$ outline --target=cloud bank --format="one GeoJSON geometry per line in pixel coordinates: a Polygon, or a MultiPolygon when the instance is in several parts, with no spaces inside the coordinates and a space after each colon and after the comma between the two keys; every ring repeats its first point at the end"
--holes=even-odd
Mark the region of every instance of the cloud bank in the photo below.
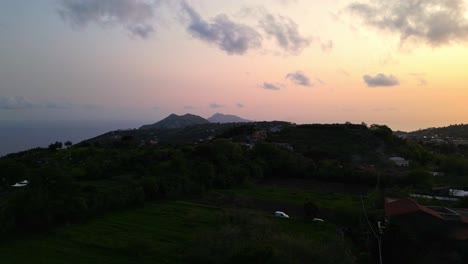
{"type": "Polygon", "coordinates": [[[455,41],[466,40],[468,37],[468,20],[465,15],[466,11],[466,3],[462,0],[373,0],[365,2],[354,2],[347,7],[347,9],[361,18],[368,26],[382,30],[389,31],[398,34],[402,42],[410,38],[415,40],[420,41],[432,46],[440,46],[455,41]]]}
{"type": "Polygon", "coordinates": [[[297,85],[309,87],[313,86],[313,83],[311,82],[309,77],[305,75],[306,74],[300,71],[295,71],[297,72],[290,73],[286,75],[286,79],[288,79],[297,85]]]}
{"type": "MultiPolygon", "coordinates": [[[[166,8],[176,19],[175,23],[181,23],[188,33],[194,38],[214,46],[230,55],[243,55],[250,50],[262,48],[264,38],[273,39],[277,46],[288,55],[298,55],[306,48],[310,46],[314,38],[307,38],[300,33],[298,24],[288,17],[280,15],[274,15],[261,8],[246,8],[258,23],[253,26],[236,21],[224,13],[220,13],[212,18],[206,18],[195,10],[190,1],[180,0],[174,1],[152,0],[58,0],[58,12],[61,18],[74,29],[81,29],[93,24],[104,28],[115,27],[124,28],[130,35],[145,39],[150,37],[155,31],[154,23],[161,19],[154,14],[162,8],[166,8]]],[[[329,52],[333,47],[333,42],[319,43],[324,52],[329,52]]]]}
{"type": "Polygon", "coordinates": [[[74,28],[83,28],[93,23],[102,26],[123,26],[131,35],[146,38],[150,36],[154,31],[152,24],[154,16],[154,9],[160,4],[159,0],[148,1],[142,0],[59,0],[59,15],[74,28]]]}
{"type": "Polygon", "coordinates": [[[13,97],[0,97],[0,109],[29,109],[33,108],[38,107],[38,106],[28,99],[20,96],[15,96],[13,97]]]}
{"type": "Polygon", "coordinates": [[[365,75],[364,74],[363,78],[368,87],[386,87],[395,86],[400,84],[399,80],[394,76],[392,75],[387,75],[380,73],[375,76],[365,75]]]}

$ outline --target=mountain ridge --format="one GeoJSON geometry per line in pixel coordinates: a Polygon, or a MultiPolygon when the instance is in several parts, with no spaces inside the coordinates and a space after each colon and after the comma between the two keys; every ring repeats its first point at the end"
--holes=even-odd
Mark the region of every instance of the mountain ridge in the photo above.
{"type": "Polygon", "coordinates": [[[167,117],[153,124],[148,125],[144,125],[139,129],[163,129],[184,128],[190,126],[210,123],[208,120],[203,118],[199,116],[188,113],[184,115],[177,115],[173,113],[167,117]]]}
{"type": "Polygon", "coordinates": [[[215,114],[208,118],[206,119],[212,123],[247,123],[254,122],[251,120],[247,120],[235,115],[224,114],[220,113],[215,113],[215,114]]]}
{"type": "Polygon", "coordinates": [[[140,129],[166,129],[183,128],[198,125],[212,123],[216,124],[217,123],[221,124],[234,123],[248,123],[253,121],[245,119],[235,115],[228,115],[220,113],[216,113],[210,117],[206,119],[200,116],[188,113],[184,115],[178,115],[173,113],[165,118],[155,123],[141,126],[140,129]]]}

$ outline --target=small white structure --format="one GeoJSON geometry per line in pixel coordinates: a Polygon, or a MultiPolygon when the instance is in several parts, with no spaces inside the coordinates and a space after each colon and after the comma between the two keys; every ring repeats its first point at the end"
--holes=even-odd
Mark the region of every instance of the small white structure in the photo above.
{"type": "Polygon", "coordinates": [[[449,192],[450,196],[459,197],[468,197],[468,191],[453,189],[449,189],[449,192]]]}
{"type": "Polygon", "coordinates": [[[14,184],[14,185],[11,186],[13,187],[24,187],[28,185],[29,183],[29,181],[27,180],[25,180],[14,184]]]}
{"type": "Polygon", "coordinates": [[[320,218],[313,218],[312,221],[315,222],[324,222],[324,220],[320,218]]]}
{"type": "Polygon", "coordinates": [[[399,157],[391,157],[389,160],[396,164],[397,166],[402,167],[409,167],[409,161],[404,159],[405,158],[399,157]]]}
{"type": "Polygon", "coordinates": [[[282,218],[289,218],[289,216],[285,213],[281,211],[275,211],[274,215],[277,217],[282,218]]]}

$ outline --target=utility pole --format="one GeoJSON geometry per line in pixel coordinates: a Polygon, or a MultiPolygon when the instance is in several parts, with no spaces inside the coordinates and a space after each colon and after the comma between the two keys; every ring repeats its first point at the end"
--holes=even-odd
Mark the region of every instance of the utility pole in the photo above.
{"type": "Polygon", "coordinates": [[[368,224],[369,228],[374,236],[377,240],[378,243],[379,257],[380,264],[383,264],[382,255],[382,242],[381,237],[383,233],[384,226],[382,226],[380,221],[377,223],[379,228],[378,233],[374,231],[374,229],[372,226],[368,217],[367,211],[365,207],[364,201],[362,195],[360,196],[361,200],[362,208],[368,224]]]}

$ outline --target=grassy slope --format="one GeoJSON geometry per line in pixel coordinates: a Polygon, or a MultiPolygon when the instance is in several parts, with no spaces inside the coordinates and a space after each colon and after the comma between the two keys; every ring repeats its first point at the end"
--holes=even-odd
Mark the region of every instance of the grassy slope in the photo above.
{"type": "MultiPolygon", "coordinates": [[[[184,263],[184,250],[192,235],[199,230],[214,227],[219,219],[223,209],[182,201],[172,201],[148,204],[143,208],[114,213],[91,221],[85,224],[59,228],[51,231],[47,234],[39,234],[26,238],[18,238],[11,241],[0,243],[0,254],[4,263],[45,263],[49,264],[58,263],[184,263]]],[[[335,226],[329,223],[321,224],[308,223],[301,220],[288,220],[271,218],[279,222],[281,227],[289,233],[296,234],[307,234],[320,240],[326,239],[335,236],[335,226]]],[[[268,215],[264,213],[256,212],[262,215],[268,215]]]]}
{"type": "Polygon", "coordinates": [[[174,202],[154,203],[138,209],[111,214],[83,225],[55,229],[47,234],[36,235],[30,238],[21,239],[0,243],[0,254],[4,263],[51,263],[137,263],[156,263],[178,263],[182,262],[177,251],[183,249],[184,242],[188,241],[193,230],[202,226],[210,226],[220,209],[178,201],[174,202]],[[129,249],[128,243],[142,249],[141,256],[135,256],[139,250],[129,249]]]}
{"type": "Polygon", "coordinates": [[[326,208],[333,209],[344,205],[356,208],[360,207],[360,201],[358,196],[356,195],[332,192],[322,193],[317,192],[296,190],[288,188],[268,187],[257,187],[259,188],[241,189],[233,191],[226,191],[235,193],[238,195],[270,201],[279,201],[302,205],[307,202],[311,201],[315,202],[318,206],[326,208]]]}

